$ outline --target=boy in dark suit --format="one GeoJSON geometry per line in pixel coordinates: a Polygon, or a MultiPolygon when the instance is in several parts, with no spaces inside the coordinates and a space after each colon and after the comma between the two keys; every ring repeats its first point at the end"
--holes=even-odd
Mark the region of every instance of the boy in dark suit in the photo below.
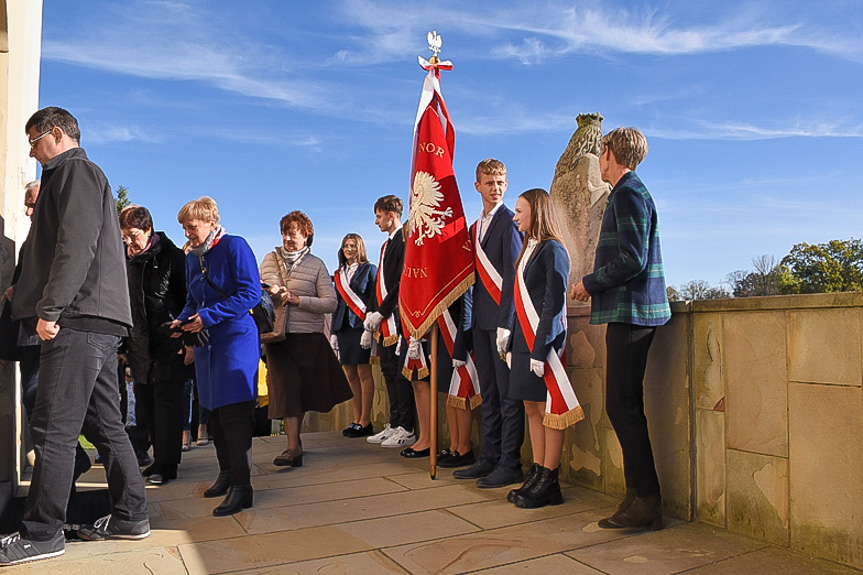
{"type": "Polygon", "coordinates": [[[522,238],[513,221],[513,212],[503,205],[503,197],[507,188],[506,168],[502,162],[489,158],[479,163],[476,170],[476,188],[482,197],[483,212],[471,229],[476,259],[477,279],[474,287],[473,318],[472,324],[475,358],[480,383],[482,419],[482,448],[480,457],[471,467],[454,471],[453,476],[460,479],[476,479],[479,487],[500,487],[523,481],[523,473],[520,462],[520,452],[524,437],[524,408],[522,402],[508,398],[509,370],[503,359],[511,332],[514,310],[513,298],[514,264],[522,248],[522,238]]]}
{"type": "Polygon", "coordinates": [[[402,230],[401,219],[403,204],[401,199],[392,194],[378,199],[374,205],[375,223],[383,233],[389,234],[383,245],[379,264],[375,295],[370,303],[364,326],[365,330],[360,344],[365,348],[370,348],[373,336],[380,335],[380,367],[386,385],[390,408],[390,421],[380,433],[366,437],[367,442],[380,444],[384,447],[406,447],[415,443],[414,423],[415,418],[413,389],[410,382],[400,375],[396,350],[399,334],[399,317],[398,310],[399,288],[404,262],[405,246],[402,230]]]}

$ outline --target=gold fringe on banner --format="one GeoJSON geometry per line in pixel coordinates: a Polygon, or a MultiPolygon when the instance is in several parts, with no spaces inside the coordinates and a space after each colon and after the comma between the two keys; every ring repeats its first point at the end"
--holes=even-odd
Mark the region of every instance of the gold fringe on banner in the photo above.
{"type": "Polygon", "coordinates": [[[370,365],[379,365],[380,363],[380,356],[374,356],[374,355],[370,357],[369,362],[370,365]]]}
{"type": "Polygon", "coordinates": [[[545,413],[543,419],[543,425],[549,429],[562,430],[580,421],[585,418],[585,415],[582,406],[579,406],[563,414],[559,414],[545,413]]]}
{"type": "Polygon", "coordinates": [[[470,399],[470,405],[471,409],[473,409],[480,405],[482,401],[481,394],[474,394],[470,399]]]}
{"type": "Polygon", "coordinates": [[[385,348],[393,345],[397,343],[398,339],[398,334],[394,334],[386,337],[385,338],[381,337],[382,344],[385,348]]]}
{"type": "MultiPolygon", "coordinates": [[[[409,321],[403,320],[403,325],[405,325],[413,337],[418,339],[424,336],[442,313],[447,309],[473,285],[475,281],[475,274],[471,273],[458,284],[454,287],[446,297],[433,308],[421,325],[415,329],[409,321]]],[[[399,309],[403,317],[407,312],[400,304],[399,309]]]]}

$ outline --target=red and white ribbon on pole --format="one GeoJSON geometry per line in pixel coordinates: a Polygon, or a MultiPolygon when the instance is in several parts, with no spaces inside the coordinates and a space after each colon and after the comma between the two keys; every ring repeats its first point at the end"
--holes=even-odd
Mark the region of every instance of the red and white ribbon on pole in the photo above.
{"type": "MultiPolygon", "coordinates": [[[[547,399],[543,425],[552,429],[564,429],[585,418],[584,413],[578,401],[567,376],[563,361],[564,349],[556,350],[551,348],[545,362],[543,379],[547,389],[547,399]]],[[[516,312],[529,348],[533,349],[539,322],[539,316],[526,288],[524,280],[524,270],[530,255],[526,251],[523,255],[516,274],[515,291],[514,295],[516,312]]],[[[565,322],[565,305],[559,317],[565,322]]]]}
{"type": "MultiPolygon", "coordinates": [[[[447,404],[456,408],[470,410],[481,403],[481,398],[478,374],[472,353],[468,353],[465,365],[453,370],[448,393],[447,404]]],[[[451,315],[447,309],[438,317],[438,323],[444,343],[451,359],[453,355],[457,328],[451,315]]]]}

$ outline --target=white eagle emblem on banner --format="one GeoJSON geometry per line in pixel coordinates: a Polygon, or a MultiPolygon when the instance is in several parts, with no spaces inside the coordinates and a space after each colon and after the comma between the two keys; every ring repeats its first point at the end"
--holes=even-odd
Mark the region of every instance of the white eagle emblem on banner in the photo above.
{"type": "Polygon", "coordinates": [[[411,196],[409,216],[410,229],[411,235],[415,230],[418,234],[414,244],[422,246],[425,238],[431,238],[442,233],[445,224],[444,219],[453,216],[452,208],[439,209],[444,196],[440,191],[440,185],[431,174],[423,171],[416,171],[411,196]]]}

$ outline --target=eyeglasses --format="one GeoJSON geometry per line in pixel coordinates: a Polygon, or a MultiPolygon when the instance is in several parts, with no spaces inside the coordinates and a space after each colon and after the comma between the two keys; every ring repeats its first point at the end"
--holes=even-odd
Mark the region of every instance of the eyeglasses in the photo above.
{"type": "Polygon", "coordinates": [[[127,235],[123,235],[122,238],[127,244],[131,244],[137,237],[141,235],[142,232],[140,230],[133,233],[127,235]]]}
{"type": "Polygon", "coordinates": [[[50,129],[42,133],[36,137],[32,139],[28,139],[29,144],[31,148],[31,149],[35,147],[37,141],[38,141],[44,137],[52,132],[54,128],[53,127],[50,129]]]}

